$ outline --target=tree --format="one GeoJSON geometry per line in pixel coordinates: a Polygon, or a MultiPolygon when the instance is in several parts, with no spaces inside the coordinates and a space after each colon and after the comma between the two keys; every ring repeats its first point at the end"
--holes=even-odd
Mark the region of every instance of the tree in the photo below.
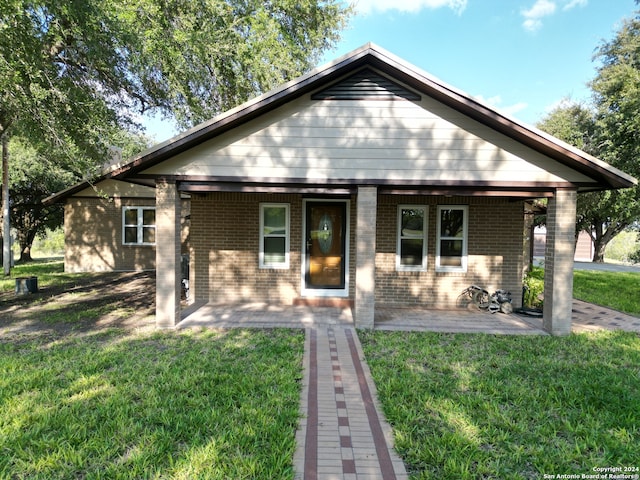
{"type": "MultiPolygon", "coordinates": [[[[118,128],[136,125],[134,113],[155,109],[175,118],[180,126],[186,127],[206,119],[311,68],[325,49],[334,45],[351,11],[337,0],[131,0],[4,0],[0,4],[0,136],[7,147],[10,135],[18,135],[36,147],[55,148],[68,154],[58,157],[60,166],[81,177],[90,166],[103,161],[108,144],[104,141],[118,128]]],[[[8,197],[5,193],[3,203],[8,206],[8,197]]]]}
{"type": "MultiPolygon", "coordinates": [[[[640,19],[636,13],[636,17],[625,21],[613,40],[603,43],[596,52],[596,59],[600,59],[602,63],[590,85],[594,95],[593,107],[565,104],[557,109],[539,123],[540,128],[630,174],[640,178],[640,119],[637,114],[640,108],[640,19]]],[[[618,234],[636,222],[640,217],[640,187],[583,194],[578,196],[576,232],[585,231],[590,234],[594,243],[594,262],[603,263],[606,245],[618,234]]]]}
{"type": "MultiPolygon", "coordinates": [[[[16,233],[16,240],[20,248],[20,262],[31,261],[32,246],[36,236],[44,234],[47,228],[52,230],[61,226],[63,222],[63,206],[59,204],[45,206],[42,202],[46,197],[71,185],[77,181],[77,177],[71,172],[60,167],[54,153],[44,155],[21,138],[13,137],[11,141],[12,159],[10,174],[10,207],[11,223],[16,233]]],[[[117,137],[111,139],[114,148],[126,158],[140,152],[149,146],[149,141],[144,137],[123,130],[117,137]]]]}
{"type": "Polygon", "coordinates": [[[29,147],[14,136],[11,141],[12,161],[10,172],[10,203],[11,223],[17,234],[16,239],[20,246],[20,261],[31,261],[31,246],[37,234],[47,227],[54,229],[62,223],[63,209],[61,205],[44,206],[41,201],[52,192],[62,189],[69,185],[75,179],[71,173],[60,168],[46,158],[39,155],[35,149],[29,147]]]}

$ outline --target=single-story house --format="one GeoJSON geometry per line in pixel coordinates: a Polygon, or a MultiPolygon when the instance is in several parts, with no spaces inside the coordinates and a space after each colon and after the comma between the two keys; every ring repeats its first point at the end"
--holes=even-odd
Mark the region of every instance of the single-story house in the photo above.
{"type": "Polygon", "coordinates": [[[471,284],[512,291],[514,304],[520,303],[524,261],[525,202],[534,198],[548,197],[544,327],[553,334],[567,334],[571,327],[573,244],[577,193],[634,186],[635,179],[597,159],[542,132],[518,122],[372,44],[367,45],[218,116],[105,171],[92,185],[84,182],[48,198],[47,202],[65,201],[66,265],[71,269],[99,269],[156,268],[156,322],[159,327],[174,327],[180,319],[181,259],[188,252],[191,300],[226,304],[259,301],[283,304],[352,304],[356,327],[372,328],[376,305],[454,308],[460,292],[471,284]]]}

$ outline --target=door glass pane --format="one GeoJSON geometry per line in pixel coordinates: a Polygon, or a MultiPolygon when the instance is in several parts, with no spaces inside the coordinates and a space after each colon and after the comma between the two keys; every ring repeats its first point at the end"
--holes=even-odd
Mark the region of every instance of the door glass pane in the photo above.
{"type": "Polygon", "coordinates": [[[345,204],[336,202],[324,204],[319,203],[308,204],[306,221],[307,227],[306,235],[307,261],[306,288],[344,288],[345,282],[345,241],[344,237],[345,225],[345,204]]]}
{"type": "Polygon", "coordinates": [[[263,222],[264,228],[264,235],[285,235],[286,231],[286,207],[264,207],[264,214],[263,222]]]}
{"type": "Polygon", "coordinates": [[[286,260],[286,256],[285,247],[286,243],[284,237],[264,237],[264,264],[271,264],[284,263],[286,260]]]}
{"type": "Polygon", "coordinates": [[[441,225],[440,234],[441,237],[463,237],[464,210],[455,209],[441,210],[440,227],[441,225]]]}

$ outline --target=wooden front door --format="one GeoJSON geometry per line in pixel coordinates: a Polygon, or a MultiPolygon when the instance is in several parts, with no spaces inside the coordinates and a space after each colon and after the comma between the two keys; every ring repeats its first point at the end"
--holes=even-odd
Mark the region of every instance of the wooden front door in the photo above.
{"type": "Polygon", "coordinates": [[[307,201],[306,206],[306,229],[305,233],[306,257],[305,288],[309,290],[322,290],[345,289],[345,282],[346,256],[345,252],[346,238],[346,202],[339,202],[307,201]]]}

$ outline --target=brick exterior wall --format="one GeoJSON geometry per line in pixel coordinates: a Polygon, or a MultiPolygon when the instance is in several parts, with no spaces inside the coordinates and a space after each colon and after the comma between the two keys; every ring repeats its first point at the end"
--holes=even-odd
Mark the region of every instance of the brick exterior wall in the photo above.
{"type": "Polygon", "coordinates": [[[471,284],[477,284],[492,292],[499,288],[511,291],[514,305],[519,307],[522,295],[524,206],[522,202],[490,197],[447,197],[380,195],[378,205],[376,271],[376,303],[402,306],[422,306],[430,308],[453,308],[461,291],[471,284]],[[468,231],[468,265],[466,273],[436,272],[435,265],[437,228],[436,221],[438,205],[465,205],[469,206],[468,231]],[[399,204],[429,205],[429,216],[427,238],[427,270],[423,272],[398,272],[395,267],[396,249],[397,208],[399,204]]]}
{"type": "Polygon", "coordinates": [[[558,189],[553,197],[549,201],[547,211],[547,233],[545,253],[545,277],[543,323],[545,330],[555,335],[568,335],[571,331],[573,296],[573,266],[577,191],[570,189],[558,189]]]}
{"type": "Polygon", "coordinates": [[[180,321],[181,263],[181,244],[180,240],[181,218],[181,209],[180,194],[177,189],[175,182],[156,181],[156,228],[158,241],[156,247],[156,325],[161,328],[172,328],[180,321]]]}
{"type": "MultiPolygon", "coordinates": [[[[150,270],[155,269],[156,254],[154,246],[142,246],[122,245],[122,206],[155,206],[155,198],[127,198],[71,197],[66,201],[64,216],[65,246],[65,272],[131,271],[150,270]]],[[[184,218],[188,214],[189,202],[183,199],[182,206],[183,225],[182,232],[183,252],[188,252],[189,224],[184,218]]]]}
{"type": "MultiPolygon", "coordinates": [[[[501,287],[511,291],[515,306],[520,306],[523,268],[523,231],[524,225],[523,202],[508,199],[488,197],[446,197],[378,195],[376,246],[376,303],[402,306],[413,305],[434,308],[450,308],[455,305],[459,293],[470,284],[478,284],[492,291],[501,287]],[[435,273],[437,205],[469,205],[468,273],[435,273]],[[428,264],[426,272],[397,272],[395,267],[397,209],[398,204],[429,204],[428,243],[428,264]]],[[[195,300],[227,303],[256,301],[289,304],[300,297],[303,201],[302,195],[283,194],[209,193],[193,195],[191,206],[191,292],[195,300]],[[290,203],[290,267],[286,270],[258,268],[260,202],[290,203]]],[[[356,200],[353,196],[350,205],[350,232],[349,299],[355,299],[356,237],[356,200]]]]}
{"type": "Polygon", "coordinates": [[[377,189],[373,187],[358,187],[356,241],[356,284],[355,307],[355,323],[358,328],[373,328],[375,311],[376,272],[375,264],[376,260],[377,196],[377,189]]]}
{"type": "MultiPolygon", "coordinates": [[[[303,196],[296,194],[249,194],[220,192],[222,193],[194,194],[191,201],[190,269],[191,273],[191,293],[195,301],[207,301],[215,303],[262,302],[290,304],[301,296],[303,196]],[[260,203],[288,203],[290,207],[290,260],[288,269],[260,269],[258,260],[260,236],[259,227],[260,203]]],[[[355,213],[352,199],[350,209],[350,276],[349,289],[351,299],[354,291],[355,247],[354,231],[355,213]]]]}
{"type": "Polygon", "coordinates": [[[191,209],[191,251],[192,293],[196,301],[201,300],[217,303],[252,302],[274,302],[290,304],[299,296],[300,284],[302,201],[300,195],[270,195],[226,193],[193,194],[191,209]],[[259,241],[260,202],[289,203],[291,231],[290,242],[290,264],[288,269],[260,269],[258,265],[259,241]]]}

